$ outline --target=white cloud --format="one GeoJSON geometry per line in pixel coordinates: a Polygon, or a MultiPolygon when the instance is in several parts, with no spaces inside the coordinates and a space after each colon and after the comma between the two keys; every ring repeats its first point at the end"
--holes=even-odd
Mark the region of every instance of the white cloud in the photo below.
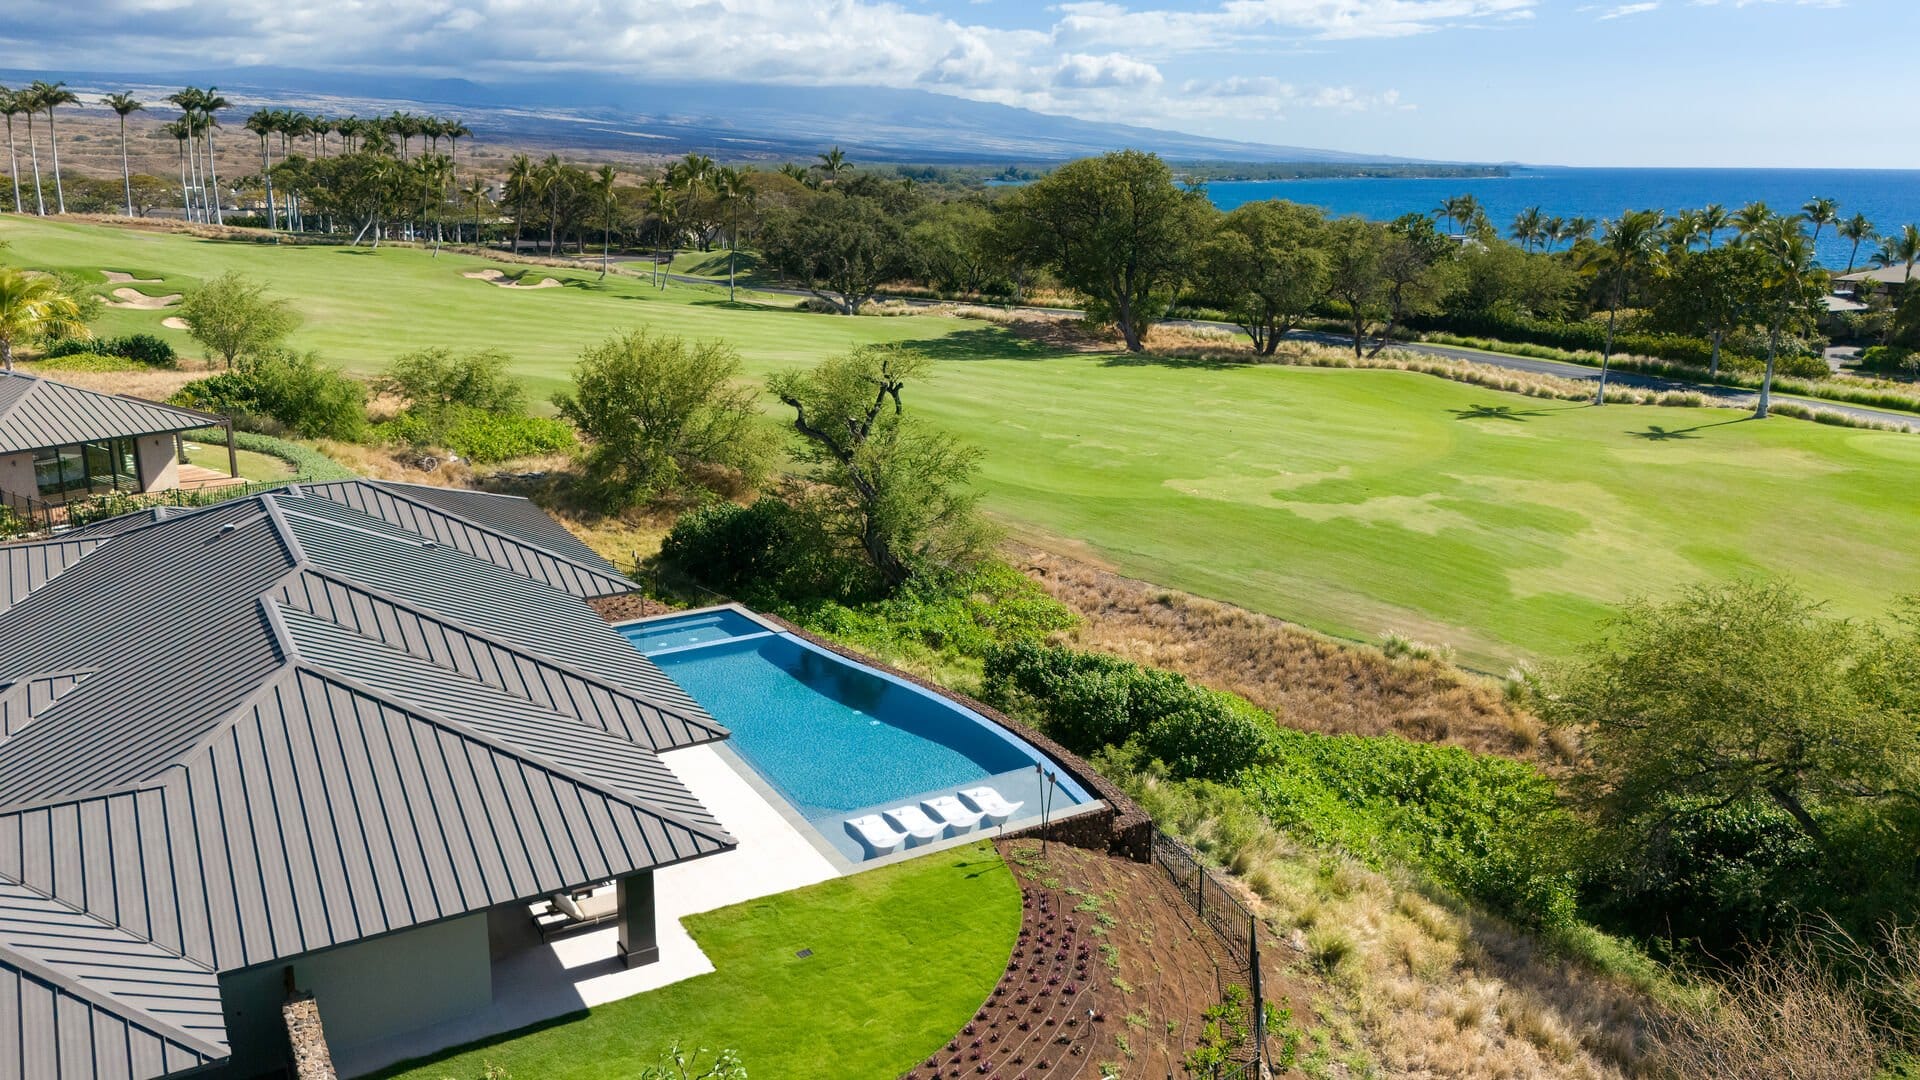
{"type": "Polygon", "coordinates": [[[1207,0],[1199,10],[1127,5],[1111,0],[1067,0],[1040,26],[990,25],[986,10],[952,16],[891,0],[282,0],[270,5],[251,0],[2,0],[9,11],[0,22],[0,67],[92,69],[107,55],[118,69],[160,73],[255,65],[485,80],[591,73],[642,80],[715,80],[783,84],[914,87],[975,99],[1098,118],[1175,125],[1192,115],[1279,115],[1288,108],[1403,108],[1392,93],[1360,86],[1302,88],[1255,79],[1237,87],[1231,79],[1172,87],[1166,72],[1177,64],[1190,72],[1219,52],[1342,39],[1400,37],[1529,17],[1540,0],[1207,0]]]}
{"type": "Polygon", "coordinates": [[[1610,20],[1635,15],[1648,13],[1658,9],[1661,5],[1655,0],[1648,2],[1629,3],[1610,8],[1597,17],[1601,20],[1610,20]]]}

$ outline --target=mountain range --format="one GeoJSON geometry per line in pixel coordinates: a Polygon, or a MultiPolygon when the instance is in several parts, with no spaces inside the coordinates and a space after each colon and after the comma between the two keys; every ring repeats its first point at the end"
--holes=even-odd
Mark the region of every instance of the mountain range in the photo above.
{"type": "Polygon", "coordinates": [[[694,150],[725,158],[809,158],[824,145],[837,144],[859,161],[943,164],[1047,163],[1131,146],[1180,161],[1362,165],[1417,163],[1405,157],[1224,140],[1159,129],[1090,121],[909,89],[640,81],[589,75],[497,82],[265,68],[240,68],[158,74],[21,71],[0,72],[0,81],[14,86],[31,79],[64,80],[86,98],[123,89],[157,99],[185,84],[216,86],[241,109],[265,106],[301,108],[333,114],[377,115],[397,109],[457,117],[482,137],[511,135],[516,144],[673,154],[694,150]]]}

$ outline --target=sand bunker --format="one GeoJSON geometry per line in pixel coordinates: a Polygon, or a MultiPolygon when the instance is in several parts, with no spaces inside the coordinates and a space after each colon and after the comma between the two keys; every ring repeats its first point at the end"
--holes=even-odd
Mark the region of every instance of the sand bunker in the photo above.
{"type": "Polygon", "coordinates": [[[165,328],[174,330],[185,331],[189,329],[188,324],[182,319],[178,317],[168,317],[163,320],[161,325],[165,328]]]}
{"type": "Polygon", "coordinates": [[[123,287],[114,290],[112,295],[118,299],[106,301],[111,306],[123,308],[148,309],[159,309],[172,306],[182,299],[182,294],[177,293],[156,297],[143,294],[132,288],[123,287]]]}
{"type": "Polygon", "coordinates": [[[157,283],[164,279],[147,279],[137,278],[128,273],[108,270],[101,271],[109,284],[117,284],[157,283]]]}
{"type": "Polygon", "coordinates": [[[496,269],[487,269],[479,271],[464,272],[462,276],[466,278],[486,281],[498,287],[513,289],[536,289],[558,287],[563,283],[547,276],[536,283],[529,284],[507,278],[503,272],[496,269]]]}

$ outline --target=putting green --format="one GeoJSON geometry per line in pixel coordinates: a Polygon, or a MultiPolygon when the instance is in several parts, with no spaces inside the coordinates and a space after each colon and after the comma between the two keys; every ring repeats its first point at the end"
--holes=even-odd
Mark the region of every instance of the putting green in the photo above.
{"type": "MultiPolygon", "coordinates": [[[[910,341],[940,361],[936,378],[908,392],[908,403],[985,447],[986,506],[1016,532],[1070,539],[1123,572],[1371,641],[1388,629],[1457,647],[1464,662],[1499,672],[1518,659],[1565,655],[1619,599],[1638,592],[1664,594],[1684,583],[1758,573],[1791,575],[1846,615],[1872,615],[1920,583],[1920,437],[1828,427],[1789,419],[1752,422],[1726,410],[1581,405],[1524,398],[1419,375],[1390,372],[1142,363],[1126,357],[1060,356],[985,324],[939,317],[857,318],[728,305],[718,291],[676,285],[661,293],[640,282],[535,267],[569,287],[516,292],[460,276],[492,264],[477,259],[399,249],[277,248],[0,218],[5,261],[164,279],[136,287],[154,296],[185,290],[231,266],[270,282],[308,317],[296,341],[353,370],[375,371],[401,350],[432,344],[505,349],[542,397],[561,384],[579,347],[634,324],[735,343],[755,377],[868,341],[910,341]]],[[[103,321],[106,332],[155,328],[165,312],[114,308],[103,321]]]]}

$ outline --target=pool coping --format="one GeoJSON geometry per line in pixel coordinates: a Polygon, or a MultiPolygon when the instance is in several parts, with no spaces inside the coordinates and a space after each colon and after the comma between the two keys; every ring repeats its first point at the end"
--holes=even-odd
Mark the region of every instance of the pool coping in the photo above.
{"type": "MultiPolygon", "coordinates": [[[[1085,760],[1040,732],[971,697],[817,635],[778,616],[755,612],[740,603],[731,602],[612,621],[615,628],[669,616],[683,616],[722,610],[736,611],[757,624],[791,635],[824,650],[927,691],[971,711],[1019,739],[1024,740],[1053,761],[1095,800],[1075,808],[1076,813],[1048,815],[1047,832],[1051,835],[1056,825],[1104,806],[1113,813],[1105,839],[1105,849],[1135,861],[1150,861],[1154,828],[1152,818],[1110,780],[1092,768],[1085,760]]],[[[959,837],[862,863],[863,867],[952,845],[959,837]]],[[[1021,829],[1006,829],[1006,835],[1035,832],[1039,824],[1037,819],[1021,829]]],[[[988,835],[984,832],[966,834],[975,839],[988,835]]]]}

